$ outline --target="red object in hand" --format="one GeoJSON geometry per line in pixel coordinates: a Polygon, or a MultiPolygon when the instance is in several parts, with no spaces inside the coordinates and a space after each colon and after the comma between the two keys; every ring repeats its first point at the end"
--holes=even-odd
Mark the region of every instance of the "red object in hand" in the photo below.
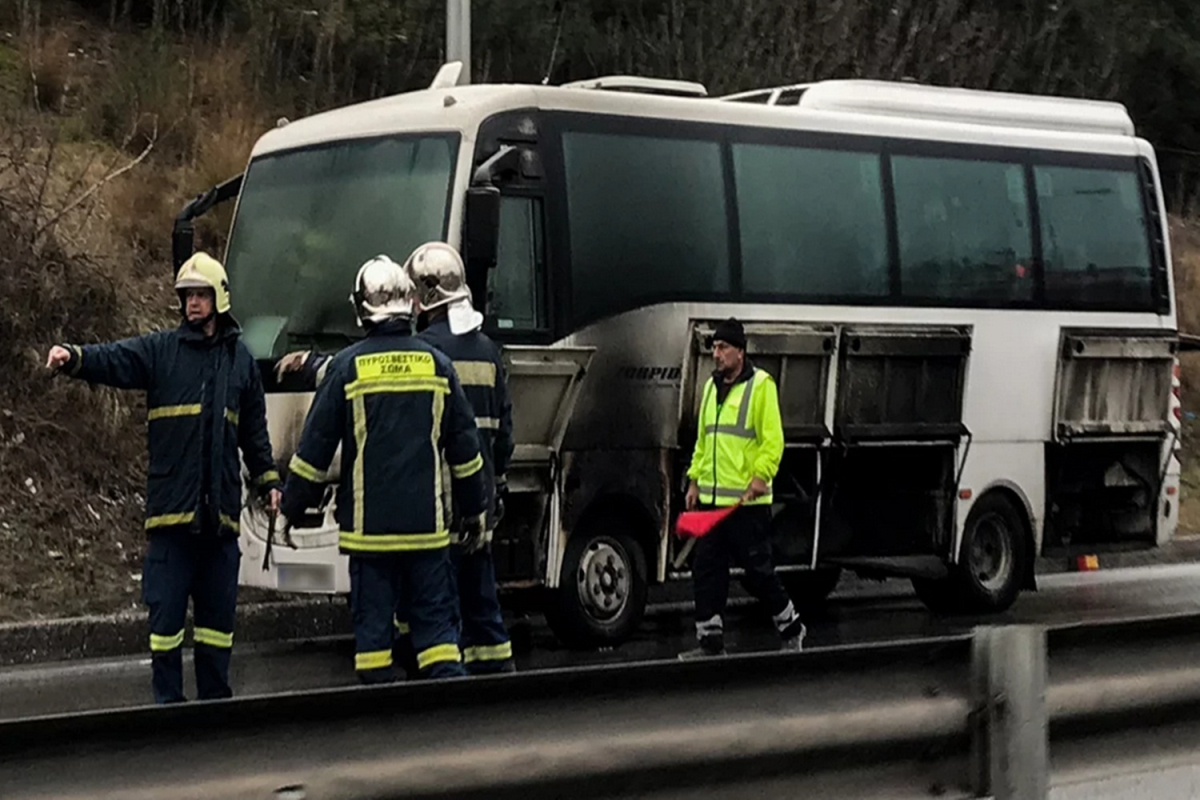
{"type": "Polygon", "coordinates": [[[740,505],[739,504],[725,508],[700,511],[690,511],[680,514],[676,522],[676,532],[678,536],[698,538],[705,536],[721,522],[731,515],[740,505]]]}

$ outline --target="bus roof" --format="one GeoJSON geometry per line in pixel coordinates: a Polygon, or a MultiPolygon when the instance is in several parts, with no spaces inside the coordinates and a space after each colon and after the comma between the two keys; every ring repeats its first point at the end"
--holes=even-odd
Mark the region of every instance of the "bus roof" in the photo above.
{"type": "Polygon", "coordinates": [[[787,87],[800,95],[793,105],[774,105],[760,99],[772,89],[741,93],[724,99],[632,91],[615,91],[585,83],[561,87],[503,84],[457,86],[409,92],[324,112],[280,126],[264,134],[254,146],[253,156],[340,140],[425,131],[460,131],[469,141],[482,121],[495,113],[520,109],[559,110],[689,121],[973,143],[1131,155],[1145,149],[1134,136],[1134,126],[1124,106],[1110,102],[937,87],[905,82],[833,80],[787,87]]]}

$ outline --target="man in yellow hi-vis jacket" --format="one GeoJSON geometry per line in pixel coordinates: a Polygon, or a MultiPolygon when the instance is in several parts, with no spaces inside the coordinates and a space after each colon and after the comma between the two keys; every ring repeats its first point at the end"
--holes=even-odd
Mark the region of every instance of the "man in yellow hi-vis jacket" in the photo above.
{"type": "Polygon", "coordinates": [[[790,598],[773,569],[770,543],[772,487],[785,447],[776,384],[767,372],[755,368],[746,355],[746,337],[741,322],[731,318],[718,324],[712,337],[712,351],[716,370],[704,386],[698,426],[698,437],[688,474],[687,509],[741,506],[696,543],[693,568],[698,647],[679,655],[684,659],[725,654],[722,614],[727,604],[731,562],[744,569],[743,585],[771,612],[785,650],[800,651],[806,630],[790,598]]]}

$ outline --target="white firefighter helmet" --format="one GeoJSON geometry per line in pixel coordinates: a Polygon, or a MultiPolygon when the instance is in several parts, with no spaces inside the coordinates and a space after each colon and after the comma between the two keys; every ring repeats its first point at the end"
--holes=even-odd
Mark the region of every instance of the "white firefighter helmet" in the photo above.
{"type": "Polygon", "coordinates": [[[467,285],[464,264],[457,250],[445,242],[435,241],[423,244],[414,250],[405,263],[405,268],[417,289],[419,305],[422,311],[429,311],[463,299],[470,300],[470,291],[467,285]]]}
{"type": "Polygon", "coordinates": [[[385,255],[379,255],[364,263],[358,271],[350,300],[354,304],[360,325],[366,322],[379,323],[398,317],[411,317],[414,309],[415,287],[402,267],[385,255]]]}
{"type": "Polygon", "coordinates": [[[452,333],[459,334],[476,329],[482,325],[482,315],[475,311],[471,302],[471,293],[467,283],[464,263],[458,251],[449,244],[437,240],[420,245],[406,260],[405,269],[416,288],[419,309],[426,312],[445,307],[452,333]]]}

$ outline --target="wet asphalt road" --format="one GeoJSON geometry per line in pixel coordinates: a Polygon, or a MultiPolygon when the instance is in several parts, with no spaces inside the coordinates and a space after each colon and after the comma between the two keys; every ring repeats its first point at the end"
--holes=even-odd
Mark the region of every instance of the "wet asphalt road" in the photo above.
{"type": "MultiPolygon", "coordinates": [[[[807,648],[895,640],[964,632],[981,623],[1029,623],[1055,626],[1200,611],[1200,562],[1146,567],[1040,576],[1040,591],[1023,595],[1008,613],[986,617],[939,618],[931,615],[913,595],[906,580],[869,583],[847,581],[826,606],[809,614],[807,648]]],[[[149,699],[149,662],[142,657],[35,665],[0,670],[0,719],[145,704],[149,699]]],[[[678,652],[692,646],[691,619],[686,603],[675,601],[653,605],[635,637],[620,647],[596,651],[568,650],[559,645],[539,617],[511,621],[520,670],[674,658],[678,652]]],[[[351,640],[341,637],[244,646],[235,649],[232,683],[240,696],[353,684],[351,640]]],[[[738,601],[727,619],[727,641],[732,652],[747,652],[774,649],[779,643],[766,617],[753,604],[738,601]]],[[[677,587],[652,599],[675,599],[682,595],[677,587]]]]}

